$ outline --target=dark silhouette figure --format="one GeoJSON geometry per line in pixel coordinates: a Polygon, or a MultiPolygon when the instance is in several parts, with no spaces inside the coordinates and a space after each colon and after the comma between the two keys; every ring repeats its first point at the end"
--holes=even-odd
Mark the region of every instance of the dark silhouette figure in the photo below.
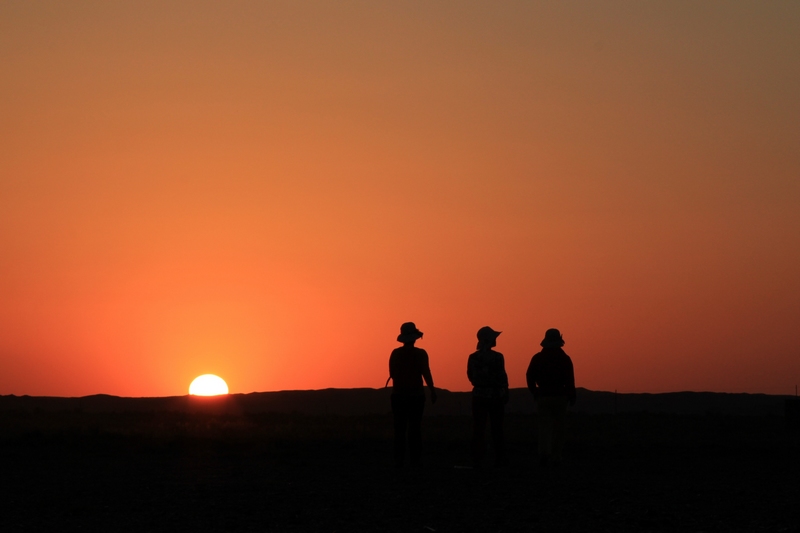
{"type": "Polygon", "coordinates": [[[421,422],[425,400],[423,385],[423,378],[429,387],[432,404],[436,402],[436,393],[429,365],[429,359],[426,351],[414,346],[417,339],[422,338],[423,333],[418,330],[413,322],[402,323],[400,335],[396,339],[404,345],[391,353],[389,361],[390,378],[393,382],[391,401],[394,424],[394,448],[395,466],[403,467],[407,439],[411,466],[419,466],[421,459],[421,422]]]}
{"type": "Polygon", "coordinates": [[[558,329],[548,329],[541,343],[542,350],[532,357],[526,376],[528,387],[536,401],[539,417],[538,450],[540,464],[561,460],[564,438],[564,423],[568,404],[574,406],[576,399],[573,364],[570,358],[562,349],[564,342],[558,329]]]}
{"type": "Polygon", "coordinates": [[[508,380],[504,365],[504,358],[502,354],[491,349],[496,346],[496,338],[500,333],[487,326],[480,329],[477,334],[478,339],[477,350],[468,357],[467,374],[473,386],[472,397],[473,429],[473,467],[480,468],[486,453],[484,437],[488,421],[491,426],[491,433],[496,466],[506,466],[507,462],[504,446],[503,429],[504,409],[509,397],[508,380]]]}
{"type": "Polygon", "coordinates": [[[800,433],[800,399],[796,398],[787,398],[784,403],[785,411],[785,420],[790,431],[795,432],[796,435],[800,433]]]}

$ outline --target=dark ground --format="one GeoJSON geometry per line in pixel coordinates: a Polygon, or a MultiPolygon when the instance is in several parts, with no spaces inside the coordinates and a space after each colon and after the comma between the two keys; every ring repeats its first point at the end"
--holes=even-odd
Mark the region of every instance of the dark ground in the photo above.
{"type": "Polygon", "coordinates": [[[71,531],[104,529],[110,531],[529,531],[800,531],[800,445],[781,417],[634,414],[570,416],[565,463],[556,468],[542,469],[535,465],[535,415],[509,415],[506,430],[512,467],[477,471],[453,467],[469,464],[470,419],[459,415],[424,418],[424,469],[396,471],[391,465],[391,421],[388,414],[344,417],[278,414],[219,415],[196,413],[68,413],[8,411],[0,413],[0,506],[3,531],[71,531]]]}

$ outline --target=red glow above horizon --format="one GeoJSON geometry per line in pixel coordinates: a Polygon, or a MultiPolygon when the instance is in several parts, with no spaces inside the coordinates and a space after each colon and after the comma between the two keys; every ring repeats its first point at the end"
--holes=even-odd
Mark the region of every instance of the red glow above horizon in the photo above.
{"type": "Polygon", "coordinates": [[[790,393],[800,378],[800,209],[800,99],[800,7],[794,4],[648,5],[609,3],[571,8],[522,2],[340,6],[323,2],[279,5],[172,2],[168,5],[0,5],[0,368],[0,394],[153,396],[183,394],[188,381],[210,368],[229,379],[233,392],[383,385],[400,323],[414,320],[423,332],[437,386],[467,391],[466,364],[477,329],[486,324],[503,331],[497,346],[505,355],[512,386],[523,386],[525,369],[547,327],[562,329],[580,386],[601,390],[640,391],[700,390],[790,393]]]}

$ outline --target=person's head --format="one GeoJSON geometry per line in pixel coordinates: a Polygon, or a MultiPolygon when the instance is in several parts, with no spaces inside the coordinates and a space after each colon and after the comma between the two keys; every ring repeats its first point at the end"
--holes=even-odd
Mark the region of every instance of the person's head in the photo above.
{"type": "Polygon", "coordinates": [[[488,326],[484,326],[478,330],[477,335],[478,340],[477,347],[478,350],[489,349],[496,346],[496,339],[501,333],[500,331],[496,331],[488,326]]]}
{"type": "Polygon", "coordinates": [[[397,336],[397,341],[407,345],[409,344],[413,345],[416,340],[423,337],[423,333],[419,331],[413,322],[408,322],[401,325],[400,331],[400,335],[397,336]]]}
{"type": "Polygon", "coordinates": [[[554,328],[551,328],[546,331],[544,339],[541,341],[540,345],[544,348],[558,348],[563,347],[565,343],[559,330],[554,328]]]}

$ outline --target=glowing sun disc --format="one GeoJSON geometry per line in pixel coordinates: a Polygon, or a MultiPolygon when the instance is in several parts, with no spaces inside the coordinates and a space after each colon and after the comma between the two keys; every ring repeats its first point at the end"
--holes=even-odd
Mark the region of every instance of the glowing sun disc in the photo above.
{"type": "Polygon", "coordinates": [[[225,381],[221,378],[212,374],[205,374],[194,379],[190,385],[189,390],[189,395],[204,396],[212,396],[228,394],[229,390],[225,381]]]}

